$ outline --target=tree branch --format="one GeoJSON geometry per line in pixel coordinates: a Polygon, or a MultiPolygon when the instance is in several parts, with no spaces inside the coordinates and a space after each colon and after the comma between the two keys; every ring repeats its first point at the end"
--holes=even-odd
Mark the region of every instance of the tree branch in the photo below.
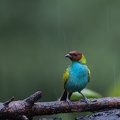
{"type": "Polygon", "coordinates": [[[81,116],[76,118],[75,120],[120,120],[120,109],[111,109],[113,110],[109,110],[96,112],[91,115],[81,116]]]}
{"type": "Polygon", "coordinates": [[[110,109],[120,108],[120,97],[116,97],[112,98],[109,97],[96,99],[89,99],[89,104],[86,103],[82,101],[72,101],[69,103],[65,101],[61,101],[45,102],[36,102],[37,100],[41,98],[42,94],[43,93],[39,91],[29,97],[23,100],[15,101],[11,101],[14,99],[11,99],[7,101],[7,105],[4,103],[0,103],[0,119],[16,118],[21,117],[21,119],[25,120],[32,119],[32,117],[40,115],[48,115],[62,113],[79,112],[83,112],[87,111],[91,112],[110,109]]]}

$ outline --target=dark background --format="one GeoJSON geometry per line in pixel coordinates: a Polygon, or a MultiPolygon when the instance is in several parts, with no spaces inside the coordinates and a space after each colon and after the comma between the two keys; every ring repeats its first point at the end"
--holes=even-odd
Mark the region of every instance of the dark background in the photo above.
{"type": "Polygon", "coordinates": [[[120,72],[120,64],[119,66],[120,57],[119,53],[120,49],[120,0],[53,0],[29,0],[31,1],[23,0],[20,1],[16,0],[1,0],[0,3],[0,101],[5,101],[15,95],[16,100],[23,99],[33,93],[40,90],[44,93],[41,101],[53,101],[58,99],[61,94],[63,90],[62,75],[67,66],[72,63],[69,60],[65,58],[65,54],[72,50],[77,50],[83,52],[87,60],[87,64],[91,71],[91,81],[87,88],[94,90],[104,96],[116,96],[118,87],[120,72]]]}

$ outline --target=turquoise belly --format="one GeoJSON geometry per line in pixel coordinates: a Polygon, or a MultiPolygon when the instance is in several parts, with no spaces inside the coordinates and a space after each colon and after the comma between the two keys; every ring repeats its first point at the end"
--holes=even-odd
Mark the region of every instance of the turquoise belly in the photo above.
{"type": "Polygon", "coordinates": [[[74,92],[83,90],[86,86],[88,82],[88,71],[85,65],[77,64],[73,64],[69,70],[69,76],[67,81],[64,87],[65,87],[66,90],[70,92],[74,92]]]}

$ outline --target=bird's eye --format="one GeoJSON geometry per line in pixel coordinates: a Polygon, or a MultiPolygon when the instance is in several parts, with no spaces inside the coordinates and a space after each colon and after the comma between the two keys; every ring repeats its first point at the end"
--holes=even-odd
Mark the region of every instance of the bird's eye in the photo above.
{"type": "Polygon", "coordinates": [[[77,56],[79,54],[75,53],[74,56],[77,56]]]}

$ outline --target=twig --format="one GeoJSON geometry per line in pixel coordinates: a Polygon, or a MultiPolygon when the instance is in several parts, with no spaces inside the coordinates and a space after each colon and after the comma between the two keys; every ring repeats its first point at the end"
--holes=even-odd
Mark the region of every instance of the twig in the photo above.
{"type": "Polygon", "coordinates": [[[57,117],[53,118],[41,118],[38,120],[63,120],[61,118],[57,117]]]}
{"type": "Polygon", "coordinates": [[[27,116],[23,115],[16,117],[17,120],[29,120],[27,116]]]}
{"type": "Polygon", "coordinates": [[[6,106],[16,98],[13,97],[11,98],[7,101],[3,103],[5,106],[6,106]]]}
{"type": "Polygon", "coordinates": [[[39,91],[37,92],[25,99],[24,98],[25,103],[26,101],[27,103],[32,105],[33,104],[37,101],[42,97],[42,93],[43,92],[39,91]]]}

